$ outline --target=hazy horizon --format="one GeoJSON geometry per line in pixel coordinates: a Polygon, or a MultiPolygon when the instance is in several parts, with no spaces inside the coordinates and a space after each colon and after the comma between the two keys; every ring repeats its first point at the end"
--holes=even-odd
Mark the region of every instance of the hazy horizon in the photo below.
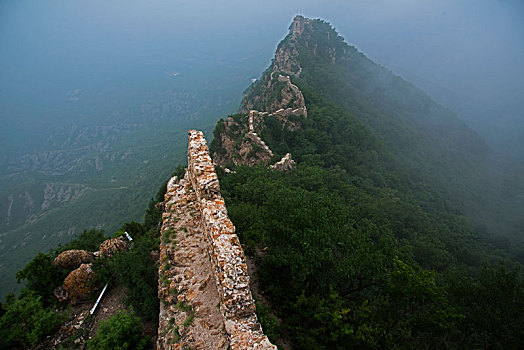
{"type": "MultiPolygon", "coordinates": [[[[85,111],[76,111],[60,119],[67,120],[86,112],[88,120],[101,111],[92,106],[124,86],[129,94],[167,87],[165,72],[177,72],[181,76],[195,73],[198,87],[200,68],[208,77],[225,66],[251,61],[251,75],[256,78],[267,65],[277,44],[287,32],[287,27],[296,13],[329,21],[347,41],[369,57],[419,86],[436,99],[455,111],[493,145],[500,144],[496,133],[507,129],[495,122],[512,123],[520,130],[524,130],[523,102],[520,97],[524,95],[524,20],[524,5],[518,1],[422,1],[363,0],[354,2],[336,1],[325,2],[313,1],[226,1],[212,2],[166,1],[144,2],[136,1],[86,2],[64,1],[0,1],[0,99],[2,103],[0,121],[6,124],[1,137],[8,140],[10,127],[23,129],[30,125],[37,132],[49,125],[31,113],[54,114],[52,119],[62,112],[58,103],[80,104],[89,96],[85,111]]],[[[245,77],[245,88],[249,85],[249,77],[245,77]]],[[[515,139],[517,135],[500,135],[515,139]]]]}

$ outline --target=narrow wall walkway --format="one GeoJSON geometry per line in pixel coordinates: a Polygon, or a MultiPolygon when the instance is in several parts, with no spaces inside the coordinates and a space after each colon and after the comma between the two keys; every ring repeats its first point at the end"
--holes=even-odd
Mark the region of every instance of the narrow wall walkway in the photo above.
{"type": "Polygon", "coordinates": [[[224,321],[218,306],[220,298],[217,291],[211,263],[206,247],[207,243],[201,229],[196,195],[187,179],[178,180],[175,176],[168,183],[161,235],[160,250],[159,284],[158,293],[161,300],[157,349],[227,349],[229,345],[228,337],[225,331],[224,321]]]}
{"type": "Polygon", "coordinates": [[[161,302],[157,349],[275,349],[264,334],[255,313],[255,305],[249,286],[249,278],[244,254],[233,225],[229,220],[218,182],[203,133],[191,129],[188,134],[189,139],[188,152],[188,166],[184,179],[179,180],[175,177],[169,181],[165,198],[165,208],[161,233],[159,279],[159,297],[161,302]]]}

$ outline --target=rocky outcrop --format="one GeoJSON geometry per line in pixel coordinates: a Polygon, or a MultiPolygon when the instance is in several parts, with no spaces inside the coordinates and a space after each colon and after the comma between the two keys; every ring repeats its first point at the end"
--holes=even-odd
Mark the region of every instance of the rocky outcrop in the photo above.
{"type": "MultiPolygon", "coordinates": [[[[240,108],[241,112],[245,117],[232,116],[219,123],[217,130],[223,129],[214,137],[221,139],[217,143],[220,147],[214,147],[213,157],[217,165],[224,167],[230,164],[238,165],[245,164],[251,166],[259,164],[268,164],[274,154],[264,141],[259,135],[268,126],[267,122],[270,117],[275,117],[282,128],[288,130],[295,131],[302,128],[302,118],[307,118],[308,114],[304,97],[299,88],[292,82],[292,78],[298,78],[302,70],[297,59],[299,55],[297,44],[298,38],[303,35],[311,20],[298,15],[290,28],[290,33],[277,49],[273,63],[269,70],[245,92],[240,108]]],[[[274,129],[274,124],[270,124],[274,129]]]]}
{"type": "Polygon", "coordinates": [[[94,253],[83,250],[67,250],[58,255],[54,260],[54,266],[61,267],[67,269],[73,269],[65,279],[62,285],[54,289],[53,293],[55,297],[60,303],[70,299],[74,302],[76,302],[88,296],[93,288],[90,283],[96,275],[92,269],[92,263],[95,259],[100,257],[111,258],[117,251],[129,249],[129,242],[122,236],[114,238],[108,239],[100,244],[100,250],[94,253]]]}
{"type": "Polygon", "coordinates": [[[221,152],[214,153],[215,164],[225,167],[229,164],[239,165],[244,164],[251,166],[259,164],[268,164],[273,154],[271,150],[255,131],[260,123],[261,117],[265,114],[255,111],[251,111],[248,115],[244,116],[239,120],[232,117],[227,118],[224,122],[224,131],[219,135],[221,152]]]}
{"type": "Polygon", "coordinates": [[[265,76],[258,84],[258,93],[253,95],[249,94],[245,95],[241,104],[241,109],[242,113],[247,113],[251,110],[256,110],[273,114],[281,110],[296,111],[291,114],[307,116],[305,101],[302,93],[298,87],[292,83],[289,75],[282,75],[280,71],[273,71],[265,76]]]}
{"type": "Polygon", "coordinates": [[[230,164],[238,165],[245,164],[251,166],[259,164],[268,164],[273,156],[273,152],[259,135],[267,127],[266,123],[269,118],[274,117],[283,129],[295,131],[302,127],[301,118],[307,118],[307,110],[304,97],[299,88],[291,82],[291,78],[274,72],[269,75],[270,79],[267,83],[262,83],[262,93],[251,100],[245,99],[243,108],[245,116],[232,116],[221,122],[222,131],[214,137],[220,138],[218,150],[214,152],[213,156],[216,164],[224,168],[230,164]],[[265,106],[263,111],[251,110],[245,112],[245,109],[261,104],[265,106]],[[278,91],[276,95],[273,90],[278,91]]]}
{"type": "Polygon", "coordinates": [[[275,55],[272,71],[282,72],[295,77],[299,77],[302,71],[302,68],[297,58],[299,53],[297,47],[297,39],[303,34],[307,24],[308,24],[312,21],[299,15],[295,17],[289,29],[290,31],[287,37],[278,45],[275,55]]]}
{"type": "Polygon", "coordinates": [[[41,210],[45,210],[50,208],[56,205],[67,203],[71,203],[76,201],[87,192],[88,188],[87,186],[78,184],[50,183],[46,183],[43,193],[44,200],[41,205],[41,210]]]}
{"type": "Polygon", "coordinates": [[[233,225],[229,219],[212,161],[208,151],[205,139],[201,132],[190,130],[189,134],[188,157],[188,166],[184,178],[180,180],[173,178],[169,181],[166,196],[166,210],[163,215],[162,240],[169,243],[161,244],[160,258],[161,262],[159,284],[159,296],[162,300],[158,342],[156,346],[160,349],[170,348],[179,349],[190,347],[194,349],[276,349],[263,333],[255,312],[255,305],[249,286],[249,278],[244,254],[233,225]],[[170,240],[176,240],[176,245],[171,244],[170,240]]]}
{"type": "Polygon", "coordinates": [[[72,271],[65,279],[63,285],[63,289],[72,300],[74,302],[78,301],[87,297],[92,289],[90,283],[94,279],[95,274],[92,268],[92,264],[81,264],[78,268],[72,271]]]}
{"type": "Polygon", "coordinates": [[[290,153],[287,153],[281,160],[274,164],[269,167],[273,169],[281,171],[287,171],[291,170],[295,168],[295,162],[292,158],[290,153]]]}
{"type": "Polygon", "coordinates": [[[127,240],[121,236],[120,237],[112,238],[105,241],[100,244],[99,252],[101,257],[109,258],[113,256],[116,252],[129,249],[129,244],[127,240]]]}
{"type": "Polygon", "coordinates": [[[56,300],[60,302],[64,302],[68,300],[70,297],[69,293],[68,292],[64,290],[63,285],[60,285],[53,290],[53,294],[56,300]]]}
{"type": "Polygon", "coordinates": [[[92,263],[94,259],[94,254],[90,252],[83,250],[68,250],[59,254],[54,260],[54,265],[58,267],[69,269],[74,269],[78,267],[83,263],[92,263]]]}

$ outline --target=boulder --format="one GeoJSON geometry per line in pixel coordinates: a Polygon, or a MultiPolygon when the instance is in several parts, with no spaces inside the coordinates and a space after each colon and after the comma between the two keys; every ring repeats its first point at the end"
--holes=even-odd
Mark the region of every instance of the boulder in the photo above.
{"type": "Polygon", "coordinates": [[[63,302],[69,299],[69,293],[66,291],[64,289],[62,285],[60,285],[54,289],[53,293],[55,297],[59,302],[63,302]]]}
{"type": "Polygon", "coordinates": [[[100,248],[100,256],[103,257],[109,258],[113,256],[116,252],[129,249],[129,244],[127,240],[121,236],[121,237],[112,238],[105,241],[101,243],[100,248]]]}
{"type": "Polygon", "coordinates": [[[78,267],[84,263],[89,263],[93,262],[94,258],[93,253],[83,250],[67,250],[58,255],[54,260],[54,266],[61,267],[69,269],[74,269],[78,267]]]}
{"type": "Polygon", "coordinates": [[[69,274],[65,279],[63,285],[63,290],[70,296],[73,301],[81,300],[89,295],[91,290],[90,281],[92,281],[95,276],[95,274],[92,268],[92,264],[81,264],[78,268],[69,273],[69,274]]]}

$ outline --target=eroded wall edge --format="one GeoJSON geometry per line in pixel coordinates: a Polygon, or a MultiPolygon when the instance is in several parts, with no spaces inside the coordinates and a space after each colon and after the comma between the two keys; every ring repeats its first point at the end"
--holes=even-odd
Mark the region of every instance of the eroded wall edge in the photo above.
{"type": "Polygon", "coordinates": [[[200,218],[204,234],[208,240],[208,247],[218,291],[220,296],[220,310],[224,318],[226,331],[230,338],[230,349],[277,349],[264,334],[255,312],[255,305],[249,285],[249,277],[244,253],[237,236],[235,232],[235,228],[228,216],[224,201],[220,194],[219,182],[211,159],[205,138],[202,132],[191,129],[188,133],[188,167],[187,171],[200,205],[200,218]]]}

